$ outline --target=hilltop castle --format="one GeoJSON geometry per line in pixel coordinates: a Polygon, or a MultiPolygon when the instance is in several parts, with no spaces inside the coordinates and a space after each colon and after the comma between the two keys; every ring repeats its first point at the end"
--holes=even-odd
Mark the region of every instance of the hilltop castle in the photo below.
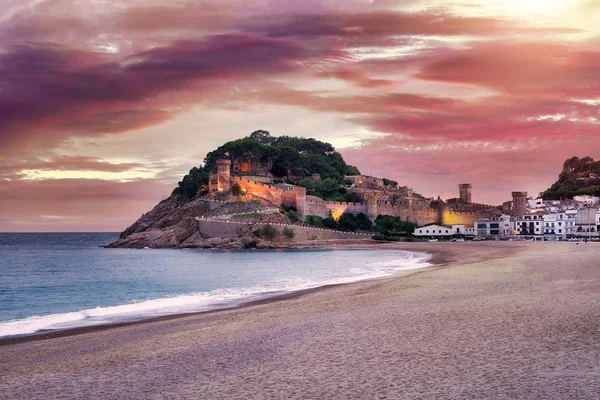
{"type": "Polygon", "coordinates": [[[222,159],[216,162],[217,168],[209,176],[209,191],[213,193],[230,191],[236,183],[242,191],[270,205],[295,207],[299,219],[311,215],[326,217],[330,215],[336,219],[345,213],[357,214],[364,213],[373,221],[378,215],[390,215],[421,225],[432,223],[443,225],[463,224],[471,227],[477,219],[491,217],[501,213],[495,206],[471,203],[471,184],[459,184],[459,198],[445,202],[440,199],[434,200],[415,194],[413,190],[407,187],[393,187],[384,184],[384,179],[360,175],[344,177],[351,183],[346,189],[358,197],[361,202],[337,202],[327,201],[315,196],[307,195],[304,187],[283,183],[273,184],[271,179],[264,175],[257,176],[248,174],[255,172],[250,164],[235,162],[232,176],[232,160],[222,159]],[[242,176],[245,171],[248,175],[242,176]]]}

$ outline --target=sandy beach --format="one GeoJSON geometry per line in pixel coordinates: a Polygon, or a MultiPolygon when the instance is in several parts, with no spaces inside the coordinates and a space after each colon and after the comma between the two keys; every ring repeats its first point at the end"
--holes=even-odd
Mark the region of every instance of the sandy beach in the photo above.
{"type": "Polygon", "coordinates": [[[376,245],[382,248],[429,252],[436,266],[406,275],[307,291],[295,295],[221,311],[165,318],[120,326],[89,328],[21,339],[0,341],[0,397],[7,399],[168,399],[185,398],[220,399],[417,399],[426,398],[513,399],[591,399],[600,396],[600,244],[508,242],[460,243],[413,243],[376,245]]]}

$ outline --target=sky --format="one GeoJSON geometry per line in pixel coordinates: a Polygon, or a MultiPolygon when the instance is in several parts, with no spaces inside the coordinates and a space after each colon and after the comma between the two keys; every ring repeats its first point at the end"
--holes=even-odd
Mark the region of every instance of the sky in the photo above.
{"type": "Polygon", "coordinates": [[[556,181],[564,160],[573,156],[600,158],[600,0],[302,0],[229,0],[207,1],[175,0],[0,0],[0,153],[0,231],[121,231],[171,193],[177,182],[191,168],[201,164],[206,152],[261,128],[277,135],[313,137],[333,144],[349,162],[366,174],[390,178],[429,197],[456,198],[459,183],[473,184],[473,202],[496,204],[509,200],[512,191],[528,191],[533,197],[556,181]]]}

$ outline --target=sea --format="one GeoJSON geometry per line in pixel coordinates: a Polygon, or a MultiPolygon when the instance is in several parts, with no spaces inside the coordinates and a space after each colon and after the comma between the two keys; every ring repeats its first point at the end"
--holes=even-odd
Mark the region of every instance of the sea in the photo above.
{"type": "Polygon", "coordinates": [[[327,285],[353,282],[404,273],[429,266],[427,254],[388,250],[228,250],[164,249],[109,249],[101,247],[118,238],[116,233],[0,233],[0,337],[18,336],[79,327],[132,321],[167,315],[203,311],[237,306],[249,301],[280,294],[327,285]]]}

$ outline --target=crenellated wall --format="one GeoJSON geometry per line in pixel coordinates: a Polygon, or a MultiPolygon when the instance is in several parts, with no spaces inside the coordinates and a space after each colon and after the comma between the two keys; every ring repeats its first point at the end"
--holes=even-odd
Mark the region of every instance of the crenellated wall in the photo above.
{"type": "Polygon", "coordinates": [[[242,190],[264,199],[275,206],[283,205],[296,207],[299,218],[303,218],[309,215],[315,215],[325,218],[331,214],[335,218],[345,213],[357,214],[364,213],[373,221],[378,215],[389,215],[398,217],[402,220],[413,222],[419,225],[424,225],[432,223],[447,225],[458,224],[473,226],[477,219],[495,215],[498,210],[490,209],[471,211],[451,209],[446,206],[440,207],[419,207],[420,203],[410,205],[382,200],[378,200],[374,197],[368,199],[364,202],[357,202],[353,203],[325,201],[315,196],[306,195],[306,189],[298,186],[282,184],[276,185],[252,181],[246,178],[232,177],[230,182],[239,184],[242,190]]]}
{"type": "Polygon", "coordinates": [[[283,205],[296,207],[299,218],[303,218],[307,215],[305,210],[306,198],[306,188],[292,185],[282,184],[271,184],[253,181],[243,177],[233,177],[231,182],[239,184],[242,190],[256,196],[263,198],[275,206],[279,206],[283,205]]]}
{"type": "Polygon", "coordinates": [[[449,209],[448,207],[444,207],[441,211],[441,218],[440,223],[444,225],[463,224],[469,226],[474,226],[475,220],[482,218],[487,218],[492,217],[498,214],[498,209],[490,209],[471,211],[461,211],[449,209]]]}
{"type": "MultiPolygon", "coordinates": [[[[321,228],[306,226],[274,223],[276,224],[269,224],[277,230],[278,234],[272,241],[284,243],[321,240],[344,239],[363,239],[370,238],[371,234],[358,233],[352,232],[344,232],[321,228]],[[284,227],[294,231],[294,239],[286,238],[283,232],[284,227]]],[[[233,222],[209,220],[197,220],[198,228],[202,236],[206,238],[214,238],[218,237],[225,238],[237,238],[244,235],[244,230],[251,226],[251,229],[259,228],[268,224],[264,223],[233,222]]]]}
{"type": "Polygon", "coordinates": [[[253,181],[249,180],[245,178],[233,177],[232,179],[232,183],[236,183],[240,186],[242,190],[246,192],[251,193],[256,196],[261,197],[270,202],[275,206],[279,206],[283,204],[283,199],[284,191],[270,184],[253,181]]]}
{"type": "Polygon", "coordinates": [[[395,216],[402,220],[411,222],[422,225],[433,223],[437,223],[439,219],[439,211],[435,208],[408,208],[396,205],[390,202],[380,201],[377,206],[379,214],[395,216]]]}
{"type": "Polygon", "coordinates": [[[306,215],[316,215],[324,218],[328,216],[330,212],[334,217],[339,216],[345,213],[359,214],[360,212],[367,214],[367,207],[365,203],[356,203],[336,202],[326,201],[314,196],[307,195],[305,198],[305,209],[306,215]]]}

